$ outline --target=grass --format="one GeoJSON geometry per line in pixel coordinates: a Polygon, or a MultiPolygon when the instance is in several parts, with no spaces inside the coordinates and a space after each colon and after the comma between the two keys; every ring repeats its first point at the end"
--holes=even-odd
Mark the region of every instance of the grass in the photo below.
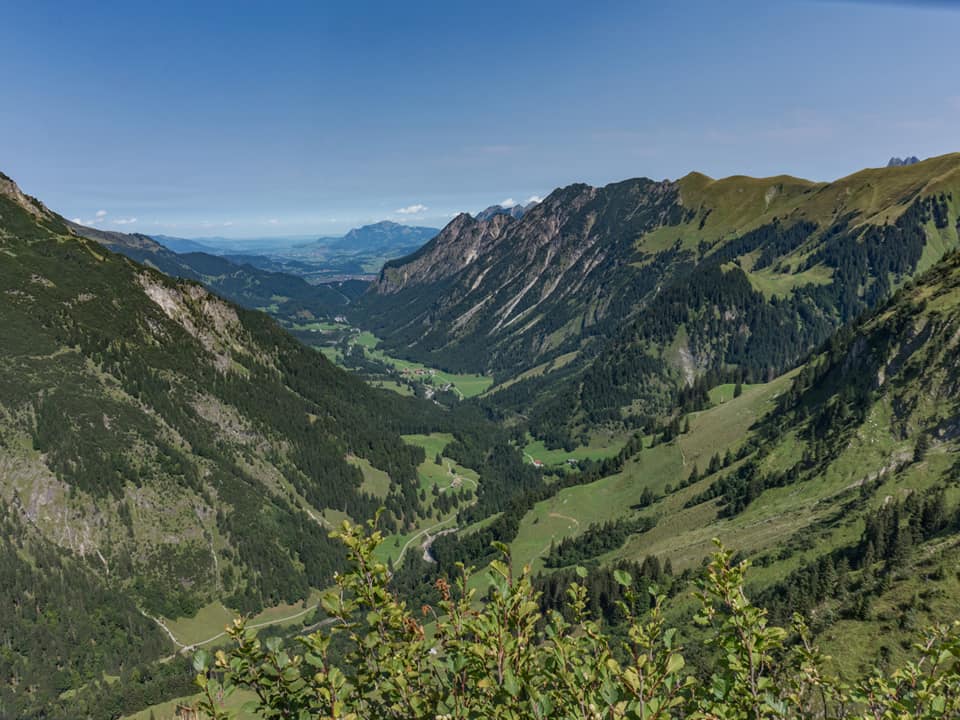
{"type": "MultiPolygon", "coordinates": [[[[734,399],[735,383],[727,383],[713,387],[708,393],[709,399],[714,405],[718,405],[734,399]]],[[[752,386],[748,384],[742,384],[742,390],[749,390],[752,386]]]]}
{"type": "MultiPolygon", "coordinates": [[[[476,471],[465,467],[442,455],[442,451],[453,439],[453,435],[448,433],[402,435],[405,443],[424,448],[426,458],[418,467],[417,472],[421,489],[427,493],[428,503],[431,499],[431,492],[435,486],[442,492],[447,491],[457,478],[459,487],[475,491],[479,487],[480,477],[476,471]],[[437,455],[441,455],[441,465],[435,463],[437,455]]],[[[406,532],[385,537],[384,541],[376,551],[379,559],[397,561],[403,551],[419,551],[419,541],[432,527],[437,530],[454,526],[457,510],[453,510],[445,515],[438,515],[434,510],[419,518],[414,528],[406,532]]]]}
{"type": "Polygon", "coordinates": [[[753,288],[763,294],[767,299],[788,297],[797,287],[808,285],[829,285],[832,281],[832,270],[824,266],[816,266],[798,273],[777,273],[770,267],[757,271],[746,272],[747,276],[753,288]]]}
{"type": "MultiPolygon", "coordinates": [[[[694,172],[679,181],[681,203],[694,213],[688,222],[652,230],[636,240],[636,249],[649,255],[668,249],[676,243],[689,250],[697,249],[699,242],[722,243],[778,219],[791,218],[816,222],[822,230],[830,226],[836,218],[849,212],[859,212],[858,223],[882,224],[895,221],[909,205],[905,200],[919,194],[951,192],[957,187],[958,176],[957,163],[957,153],[932,158],[907,167],[866,169],[831,183],[816,183],[788,176],[761,178],[735,176],[717,180],[694,172]]],[[[780,274],[766,269],[748,273],[752,286],[769,297],[786,295],[799,285],[829,283],[830,279],[821,267],[795,274],[780,274]]],[[[919,263],[919,272],[927,269],[947,250],[960,244],[956,228],[950,227],[941,231],[928,226],[928,244],[919,263]]],[[[815,234],[813,241],[802,246],[787,257],[796,260],[807,255],[819,239],[815,234]]],[[[744,270],[753,260],[745,255],[744,270]]]]}
{"type": "Polygon", "coordinates": [[[287,327],[292,330],[316,332],[331,332],[345,329],[349,326],[343,324],[321,321],[316,321],[307,323],[288,323],[287,327]]]}
{"type": "Polygon", "coordinates": [[[372,494],[380,498],[386,498],[390,490],[391,478],[386,472],[372,466],[368,459],[353,456],[349,456],[347,459],[349,463],[360,469],[364,479],[361,485],[361,490],[372,494]]]}
{"type": "MultiPolygon", "coordinates": [[[[175,720],[177,708],[184,705],[192,708],[201,698],[200,694],[178,698],[154,705],[131,715],[124,716],[125,720],[151,720],[151,716],[156,720],[175,720]]],[[[253,692],[245,690],[236,690],[225,698],[221,708],[229,711],[233,720],[254,720],[260,716],[242,711],[244,704],[256,700],[256,696],[253,692]]]]}
{"type": "Polygon", "coordinates": [[[421,447],[425,450],[426,458],[418,467],[418,473],[421,488],[430,492],[435,485],[442,490],[448,489],[455,478],[459,478],[461,486],[474,490],[478,487],[479,475],[476,471],[462,466],[450,459],[442,455],[443,448],[453,440],[453,435],[446,433],[432,433],[434,434],[408,435],[401,436],[409,444],[421,447]],[[436,456],[441,455],[441,465],[436,464],[436,456]]]}
{"type": "MultiPolygon", "coordinates": [[[[221,602],[217,601],[201,608],[193,618],[164,619],[165,624],[182,645],[192,645],[201,643],[220,634],[237,617],[237,613],[225,607],[221,602]]],[[[305,609],[314,607],[319,602],[320,590],[314,590],[304,603],[283,604],[263,610],[249,619],[249,624],[254,625],[269,623],[284,627],[300,622],[308,613],[299,614],[305,609]],[[294,614],[299,617],[285,620],[294,614]]],[[[226,638],[219,638],[211,643],[212,647],[226,641],[226,638]]]]}
{"type": "MultiPolygon", "coordinates": [[[[630,507],[638,503],[644,490],[648,488],[658,494],[664,493],[668,484],[675,487],[689,475],[695,464],[702,472],[715,452],[738,446],[757,418],[772,407],[776,397],[792,382],[792,374],[767,384],[746,386],[742,395],[710,409],[690,416],[691,432],[670,443],[646,448],[627,462],[621,472],[589,484],[564,489],[555,496],[536,505],[522,520],[520,530],[511,550],[517,568],[528,562],[537,570],[552,541],[583,532],[592,523],[599,523],[636,514],[630,507]]],[[[643,513],[653,512],[661,518],[656,528],[628,542],[621,555],[634,558],[653,553],[667,553],[678,570],[698,563],[702,556],[709,553],[710,541],[719,528],[710,525],[716,518],[716,508],[711,502],[684,510],[685,501],[708,484],[709,480],[668,496],[643,513]]]]}
{"type": "Polygon", "coordinates": [[[490,377],[474,374],[456,374],[434,369],[420,363],[394,358],[379,350],[367,348],[367,352],[369,356],[394,368],[402,374],[434,387],[438,387],[448,383],[452,385],[462,398],[468,398],[483,394],[492,384],[494,380],[490,377]],[[418,371],[428,374],[418,375],[418,371]]]}
{"type": "MultiPolygon", "coordinates": [[[[423,364],[392,357],[377,348],[380,340],[367,330],[353,334],[350,343],[361,346],[369,357],[382,363],[413,380],[435,388],[449,384],[462,399],[478,396],[487,391],[493,383],[493,378],[484,375],[451,373],[436,369],[423,364]]],[[[409,395],[414,393],[407,385],[393,381],[378,380],[373,383],[404,395],[409,395]]],[[[342,363],[342,359],[338,350],[331,346],[316,346],[331,362],[342,363]]],[[[339,325],[335,328],[344,328],[339,325]]]]}
{"type": "Polygon", "coordinates": [[[355,336],[352,342],[361,346],[369,350],[373,350],[379,342],[378,338],[369,331],[362,331],[355,336]]]}
{"type": "Polygon", "coordinates": [[[538,440],[529,442],[523,450],[528,459],[533,458],[549,466],[564,465],[568,459],[581,460],[602,460],[617,455],[629,439],[627,434],[615,434],[603,431],[591,433],[589,445],[578,447],[571,451],[567,451],[562,448],[556,449],[547,449],[543,442],[538,440]]]}
{"type": "Polygon", "coordinates": [[[518,382],[535,377],[539,377],[552,371],[561,369],[577,358],[579,351],[573,351],[568,353],[561,355],[547,362],[538,365],[487,390],[485,394],[492,394],[509,387],[518,382]]]}
{"type": "Polygon", "coordinates": [[[449,433],[433,433],[431,434],[419,434],[401,435],[402,439],[408,444],[423,448],[429,460],[432,461],[437,454],[442,454],[443,450],[449,443],[453,441],[453,435],[449,433]]]}

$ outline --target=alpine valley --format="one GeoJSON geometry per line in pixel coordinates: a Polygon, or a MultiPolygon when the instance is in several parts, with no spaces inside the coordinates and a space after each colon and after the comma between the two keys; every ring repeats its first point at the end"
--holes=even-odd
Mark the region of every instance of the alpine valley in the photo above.
{"type": "MultiPolygon", "coordinates": [[[[342,521],[377,520],[385,538],[376,553],[391,566],[390,585],[411,607],[436,606],[459,565],[482,569],[506,544],[514,571],[530,565],[542,609],[562,609],[573,578],[589,589],[590,611],[616,631],[625,620],[617,601],[654,583],[670,598],[667,612],[699,670],[709,668],[713,652],[692,622],[690,593],[716,538],[754,565],[747,592],[781,624],[800,611],[842,676],[903,661],[920,627],[960,613],[960,153],[860,172],[827,184],[790,177],[712,179],[695,172],[674,182],[636,178],[601,187],[571,184],[528,206],[459,215],[419,248],[385,263],[373,281],[307,278],[291,263],[269,267],[195,251],[176,253],[151,237],[101,231],[71,223],[0,177],[0,717],[83,718],[134,716],[195,693],[190,653],[229,644],[222,629],[237,614],[250,615],[262,635],[292,636],[330,621],[318,597],[346,567],[344,549],[328,533],[342,521]]],[[[375,253],[386,252],[380,228],[355,241],[375,253]]],[[[485,590],[483,573],[466,581],[485,590]]]]}

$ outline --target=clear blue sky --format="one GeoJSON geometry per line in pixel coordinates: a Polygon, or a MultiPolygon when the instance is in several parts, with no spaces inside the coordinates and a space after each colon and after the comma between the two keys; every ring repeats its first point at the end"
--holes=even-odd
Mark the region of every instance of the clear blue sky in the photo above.
{"type": "Polygon", "coordinates": [[[826,180],[906,154],[925,156],[960,150],[959,13],[948,3],[785,1],[745,2],[457,2],[45,2],[6,3],[0,24],[3,76],[0,98],[0,168],[59,212],[110,228],[187,236],[335,235],[359,223],[386,218],[442,226],[456,210],[474,211],[510,197],[520,202],[577,180],[599,185],[628,177],[676,178],[694,169],[713,175],[786,173],[826,180]]]}

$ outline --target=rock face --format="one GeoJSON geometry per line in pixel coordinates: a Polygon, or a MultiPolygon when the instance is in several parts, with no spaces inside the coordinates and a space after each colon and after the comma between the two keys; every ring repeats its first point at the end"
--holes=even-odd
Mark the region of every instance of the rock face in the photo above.
{"type": "Polygon", "coordinates": [[[566,324],[593,325],[604,316],[618,289],[618,268],[624,268],[633,252],[633,241],[646,230],[664,223],[670,213],[680,212],[677,183],[637,179],[600,188],[579,184],[560,189],[516,219],[507,213],[495,212],[485,220],[461,213],[431,241],[414,254],[386,265],[357,310],[376,329],[378,318],[384,318],[384,331],[397,341],[427,349],[443,348],[453,342],[483,348],[482,355],[458,352],[461,360],[480,364],[496,355],[493,366],[521,354],[535,358],[562,345],[563,333],[558,333],[566,324]]]}
{"type": "Polygon", "coordinates": [[[528,211],[538,203],[536,201],[532,201],[525,205],[518,204],[507,206],[498,204],[489,207],[480,212],[475,216],[477,220],[485,221],[498,214],[504,214],[516,219],[520,219],[528,211]]]}
{"type": "Polygon", "coordinates": [[[22,192],[22,191],[13,179],[0,171],[0,196],[8,199],[30,214],[38,221],[55,221],[60,219],[53,213],[39,200],[22,192]]]}
{"type": "Polygon", "coordinates": [[[495,214],[485,221],[476,220],[467,213],[461,213],[432,240],[413,255],[386,264],[374,286],[378,294],[393,294],[405,288],[409,284],[424,284],[438,281],[462,269],[492,249],[503,235],[506,227],[514,222],[508,214],[495,214]]]}
{"type": "Polygon", "coordinates": [[[900,167],[912,165],[921,161],[915,156],[903,157],[905,158],[893,157],[888,161],[887,167],[900,167]]]}

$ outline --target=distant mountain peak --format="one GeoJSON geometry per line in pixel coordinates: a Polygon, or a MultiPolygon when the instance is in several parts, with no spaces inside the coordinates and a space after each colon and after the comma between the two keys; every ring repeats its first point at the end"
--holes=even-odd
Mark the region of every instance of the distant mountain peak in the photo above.
{"type": "Polygon", "coordinates": [[[361,232],[365,230],[378,229],[391,229],[405,227],[411,227],[389,220],[382,220],[377,222],[366,224],[350,230],[346,233],[347,236],[361,232]]]}
{"type": "Polygon", "coordinates": [[[915,156],[903,157],[905,158],[893,157],[887,162],[887,167],[899,167],[912,165],[920,162],[919,158],[915,156]]]}
{"type": "Polygon", "coordinates": [[[519,203],[513,204],[498,204],[490,206],[480,212],[475,216],[477,220],[482,221],[488,220],[494,216],[500,214],[507,215],[515,219],[519,219],[531,208],[539,202],[534,200],[524,205],[519,203]]]}
{"type": "Polygon", "coordinates": [[[377,250],[388,251],[394,248],[413,248],[418,247],[436,235],[440,231],[434,228],[403,224],[388,220],[384,220],[352,229],[341,238],[332,244],[332,248],[347,250],[377,250]]]}

